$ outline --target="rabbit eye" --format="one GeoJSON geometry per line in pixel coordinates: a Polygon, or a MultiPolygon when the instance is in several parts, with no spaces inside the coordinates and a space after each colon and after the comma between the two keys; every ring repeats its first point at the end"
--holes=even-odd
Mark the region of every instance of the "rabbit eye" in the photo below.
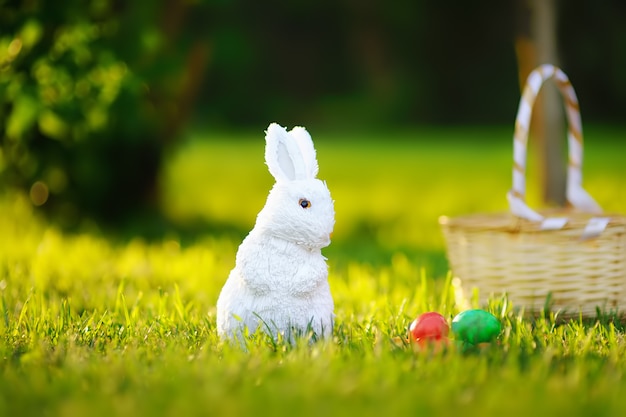
{"type": "Polygon", "coordinates": [[[311,207],[311,202],[308,200],[303,198],[299,200],[299,204],[302,208],[307,209],[311,207]]]}

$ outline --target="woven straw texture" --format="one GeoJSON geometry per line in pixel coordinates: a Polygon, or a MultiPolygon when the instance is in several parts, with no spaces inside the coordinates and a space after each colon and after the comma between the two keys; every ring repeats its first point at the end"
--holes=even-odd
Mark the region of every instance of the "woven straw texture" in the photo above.
{"type": "Polygon", "coordinates": [[[514,131],[513,186],[507,195],[511,212],[491,215],[480,214],[454,218],[441,217],[440,222],[447,246],[447,254],[457,287],[457,302],[467,307],[477,292],[479,302],[484,305],[489,298],[505,296],[515,306],[534,316],[547,307],[563,316],[595,316],[597,311],[619,313],[626,303],[626,217],[616,214],[603,214],[601,208],[582,187],[582,160],[583,138],[577,97],[567,76],[558,68],[548,64],[539,67],[530,73],[520,101],[514,131]],[[568,126],[569,163],[568,167],[567,198],[573,210],[536,211],[527,206],[525,200],[526,151],[532,107],[543,83],[552,77],[563,96],[568,126]]]}
{"type": "Polygon", "coordinates": [[[548,300],[550,308],[564,316],[582,315],[587,317],[595,316],[597,309],[607,312],[617,311],[626,299],[626,218],[618,215],[610,215],[610,221],[606,228],[598,237],[585,240],[581,239],[582,230],[592,216],[588,214],[567,212],[549,214],[568,216],[569,222],[560,230],[541,230],[536,222],[531,222],[506,213],[490,215],[476,215],[453,218],[442,217],[440,221],[447,245],[447,253],[451,268],[460,285],[457,297],[460,304],[467,306],[477,290],[479,303],[485,305],[489,298],[506,296],[513,306],[533,315],[540,313],[548,300]]]}

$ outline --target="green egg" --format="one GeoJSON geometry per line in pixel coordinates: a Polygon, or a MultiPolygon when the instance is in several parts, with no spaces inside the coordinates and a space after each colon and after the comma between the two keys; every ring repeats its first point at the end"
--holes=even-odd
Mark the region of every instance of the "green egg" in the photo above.
{"type": "Polygon", "coordinates": [[[451,329],[456,338],[461,341],[473,345],[490,342],[497,338],[501,330],[501,325],[498,319],[488,312],[480,309],[473,309],[464,311],[455,316],[451,325],[451,329]]]}

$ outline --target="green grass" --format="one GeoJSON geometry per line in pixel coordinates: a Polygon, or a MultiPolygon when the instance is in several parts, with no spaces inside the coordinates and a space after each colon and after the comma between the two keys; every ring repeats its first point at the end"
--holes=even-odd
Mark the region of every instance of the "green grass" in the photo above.
{"type": "MultiPolygon", "coordinates": [[[[452,291],[437,217],[506,209],[505,193],[510,186],[511,142],[509,129],[456,129],[363,135],[315,134],[321,177],[327,181],[336,202],[337,222],[333,243],[324,251],[330,266],[330,282],[336,306],[337,324],[332,341],[289,347],[258,335],[251,338],[247,353],[218,342],[215,330],[215,301],[233,263],[238,244],[251,227],[272,183],[264,165],[262,133],[238,143],[228,134],[207,134],[206,142],[193,138],[169,158],[162,178],[164,210],[170,223],[159,239],[149,241],[139,237],[123,240],[87,225],[84,233],[67,234],[41,218],[23,196],[7,192],[0,200],[0,416],[67,416],[314,415],[430,415],[443,416],[524,415],[621,416],[626,414],[626,346],[624,325],[608,316],[595,321],[557,321],[553,314],[533,321],[518,316],[513,306],[494,299],[488,309],[501,319],[504,331],[498,343],[475,351],[462,351],[453,344],[444,352],[415,351],[406,341],[408,323],[421,312],[435,309],[451,319],[459,310],[452,291]]],[[[626,213],[625,169],[623,132],[592,128],[588,133],[584,185],[607,211],[626,213]]],[[[530,189],[530,198],[536,206],[538,190],[530,189]]]]}

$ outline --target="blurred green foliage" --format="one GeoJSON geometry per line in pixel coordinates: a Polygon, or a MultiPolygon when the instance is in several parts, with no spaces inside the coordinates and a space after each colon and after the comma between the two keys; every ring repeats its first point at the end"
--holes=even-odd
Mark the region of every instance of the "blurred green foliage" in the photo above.
{"type": "MultiPolygon", "coordinates": [[[[521,25],[520,5],[528,4],[528,0],[466,2],[462,1],[398,0],[391,2],[368,0],[266,1],[241,0],[209,2],[208,33],[214,46],[212,63],[198,103],[203,119],[226,127],[243,124],[263,127],[270,121],[277,120],[289,125],[299,124],[356,127],[432,124],[512,124],[519,99],[518,72],[514,41],[521,25]]],[[[556,1],[555,22],[558,47],[557,59],[572,81],[580,98],[584,120],[621,123],[626,106],[625,60],[626,40],[626,3],[620,0],[601,0],[594,2],[582,0],[556,1]]]]}
{"type": "MultiPolygon", "coordinates": [[[[171,18],[162,10],[161,3],[126,4],[109,0],[64,2],[62,7],[50,2],[33,0],[25,2],[5,2],[0,9],[0,125],[2,129],[0,176],[10,186],[30,190],[33,204],[42,205],[64,224],[72,227],[83,214],[101,220],[116,220],[132,209],[149,206],[157,192],[156,182],[162,152],[182,125],[190,82],[185,79],[191,49],[179,35],[182,21],[171,18]]],[[[185,12],[186,4],[176,4],[165,12],[185,12]]],[[[197,65],[203,66],[201,56],[197,65]]]]}
{"type": "MultiPolygon", "coordinates": [[[[519,96],[514,44],[517,19],[515,2],[484,1],[471,3],[455,0],[443,3],[423,0],[374,1],[200,0],[163,0],[151,2],[125,2],[118,0],[69,0],[60,4],[38,0],[0,0],[0,183],[32,192],[31,200],[69,227],[86,217],[117,222],[135,213],[144,217],[160,198],[159,176],[163,157],[186,129],[252,127],[259,132],[273,120],[285,125],[325,126],[347,130],[394,127],[421,124],[512,124],[519,96]]],[[[592,3],[574,0],[559,3],[558,26],[561,65],[572,79],[581,101],[584,119],[620,124],[626,103],[625,60],[622,52],[626,47],[626,7],[618,0],[602,0],[592,3]]]]}

